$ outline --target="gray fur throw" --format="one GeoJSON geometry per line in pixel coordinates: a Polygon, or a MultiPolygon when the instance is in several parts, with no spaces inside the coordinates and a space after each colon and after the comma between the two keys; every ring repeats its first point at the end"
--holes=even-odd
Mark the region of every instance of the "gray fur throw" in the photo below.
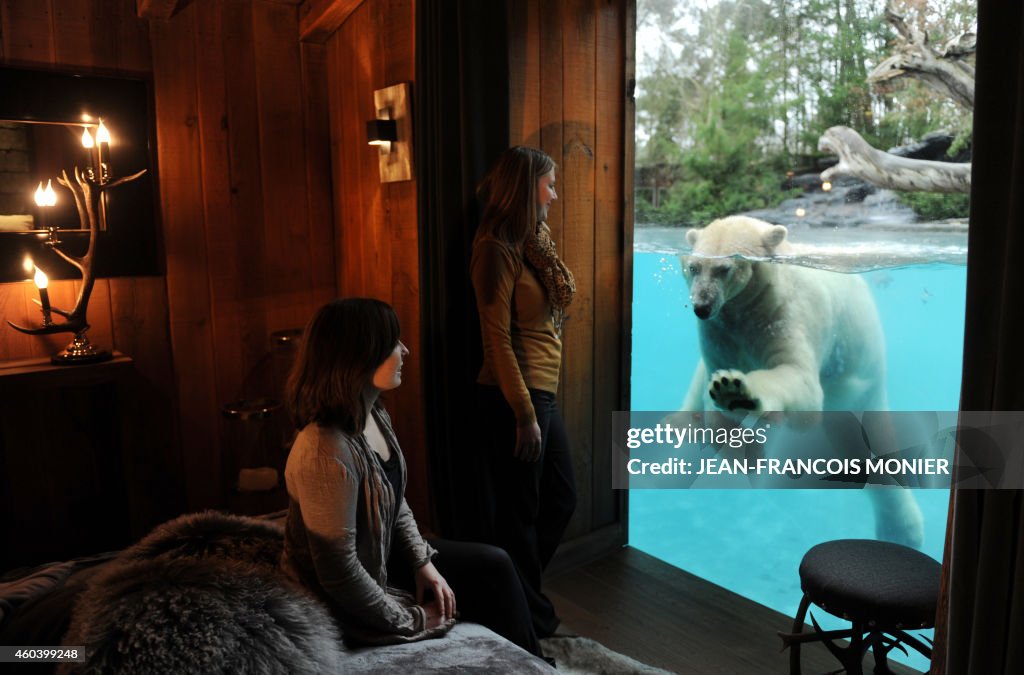
{"type": "Polygon", "coordinates": [[[77,601],[64,644],[85,646],[86,662],[62,664],[59,673],[321,673],[341,671],[342,652],[340,633],[326,607],[280,572],[277,566],[282,547],[282,529],[267,521],[212,512],[185,515],[160,526],[136,544],[124,550],[99,573],[77,601]]]}

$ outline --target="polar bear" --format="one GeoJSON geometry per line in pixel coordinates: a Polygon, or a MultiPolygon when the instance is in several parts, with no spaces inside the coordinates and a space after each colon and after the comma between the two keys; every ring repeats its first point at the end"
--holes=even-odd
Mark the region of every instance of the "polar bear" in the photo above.
{"type": "MultiPolygon", "coordinates": [[[[731,216],[686,233],[693,254],[680,256],[684,275],[689,287],[693,310],[699,320],[698,332],[702,355],[683,404],[683,410],[812,412],[832,410],[871,411],[887,410],[884,339],[881,323],[870,289],[861,277],[767,261],[776,256],[791,253],[787,228],[744,216],[731,216]]],[[[923,518],[911,492],[901,489],[871,489],[878,537],[917,547],[923,543],[923,518]]]]}

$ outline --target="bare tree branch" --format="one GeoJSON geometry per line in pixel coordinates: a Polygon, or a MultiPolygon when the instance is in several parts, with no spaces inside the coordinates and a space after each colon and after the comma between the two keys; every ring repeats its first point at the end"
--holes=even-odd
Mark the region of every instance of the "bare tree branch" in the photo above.
{"type": "Polygon", "coordinates": [[[916,78],[945,97],[949,98],[967,110],[973,110],[975,69],[963,59],[975,51],[975,37],[973,33],[962,33],[948,41],[939,49],[935,49],[930,45],[926,34],[907,25],[903,18],[888,8],[885,17],[900,35],[892,55],[877,65],[868,76],[868,83],[877,85],[884,82],[891,82],[903,78],[916,78]]]}

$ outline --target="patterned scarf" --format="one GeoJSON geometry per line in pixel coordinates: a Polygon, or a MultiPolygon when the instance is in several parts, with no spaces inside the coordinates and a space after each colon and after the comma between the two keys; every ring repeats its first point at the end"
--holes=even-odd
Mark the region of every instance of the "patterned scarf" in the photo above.
{"type": "Polygon", "coordinates": [[[526,240],[524,248],[525,258],[534,269],[546,289],[548,300],[552,307],[556,328],[560,334],[565,315],[565,310],[571,303],[576,291],[575,282],[571,272],[558,256],[555,244],[551,238],[551,231],[546,223],[541,222],[533,235],[526,240]]]}

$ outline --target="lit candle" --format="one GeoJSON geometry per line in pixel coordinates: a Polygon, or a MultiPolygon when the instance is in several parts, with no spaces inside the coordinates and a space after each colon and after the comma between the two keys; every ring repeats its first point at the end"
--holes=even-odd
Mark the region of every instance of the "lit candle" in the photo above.
{"type": "Polygon", "coordinates": [[[40,181],[34,196],[35,202],[40,209],[40,217],[42,229],[47,229],[46,208],[54,206],[56,202],[56,194],[52,186],[52,180],[48,180],[47,187],[44,189],[40,181]]]}
{"type": "Polygon", "coordinates": [[[57,200],[56,197],[56,193],[52,186],[52,179],[48,179],[47,186],[44,192],[45,206],[50,207],[54,206],[57,200]]]}
{"type": "Polygon", "coordinates": [[[109,163],[109,146],[111,139],[109,131],[101,120],[97,129],[96,136],[96,141],[98,145],[99,155],[99,163],[101,174],[101,182],[106,182],[110,175],[108,163],[109,163]]]}
{"type": "Polygon", "coordinates": [[[47,290],[48,282],[48,277],[40,268],[36,267],[34,281],[39,291],[41,308],[42,308],[43,320],[44,325],[49,325],[51,322],[51,308],[47,290]]]}
{"type": "Polygon", "coordinates": [[[82,145],[87,151],[88,165],[86,169],[87,176],[91,178],[93,173],[94,160],[93,151],[95,144],[93,137],[90,133],[88,127],[84,127],[81,139],[82,145]]]}

